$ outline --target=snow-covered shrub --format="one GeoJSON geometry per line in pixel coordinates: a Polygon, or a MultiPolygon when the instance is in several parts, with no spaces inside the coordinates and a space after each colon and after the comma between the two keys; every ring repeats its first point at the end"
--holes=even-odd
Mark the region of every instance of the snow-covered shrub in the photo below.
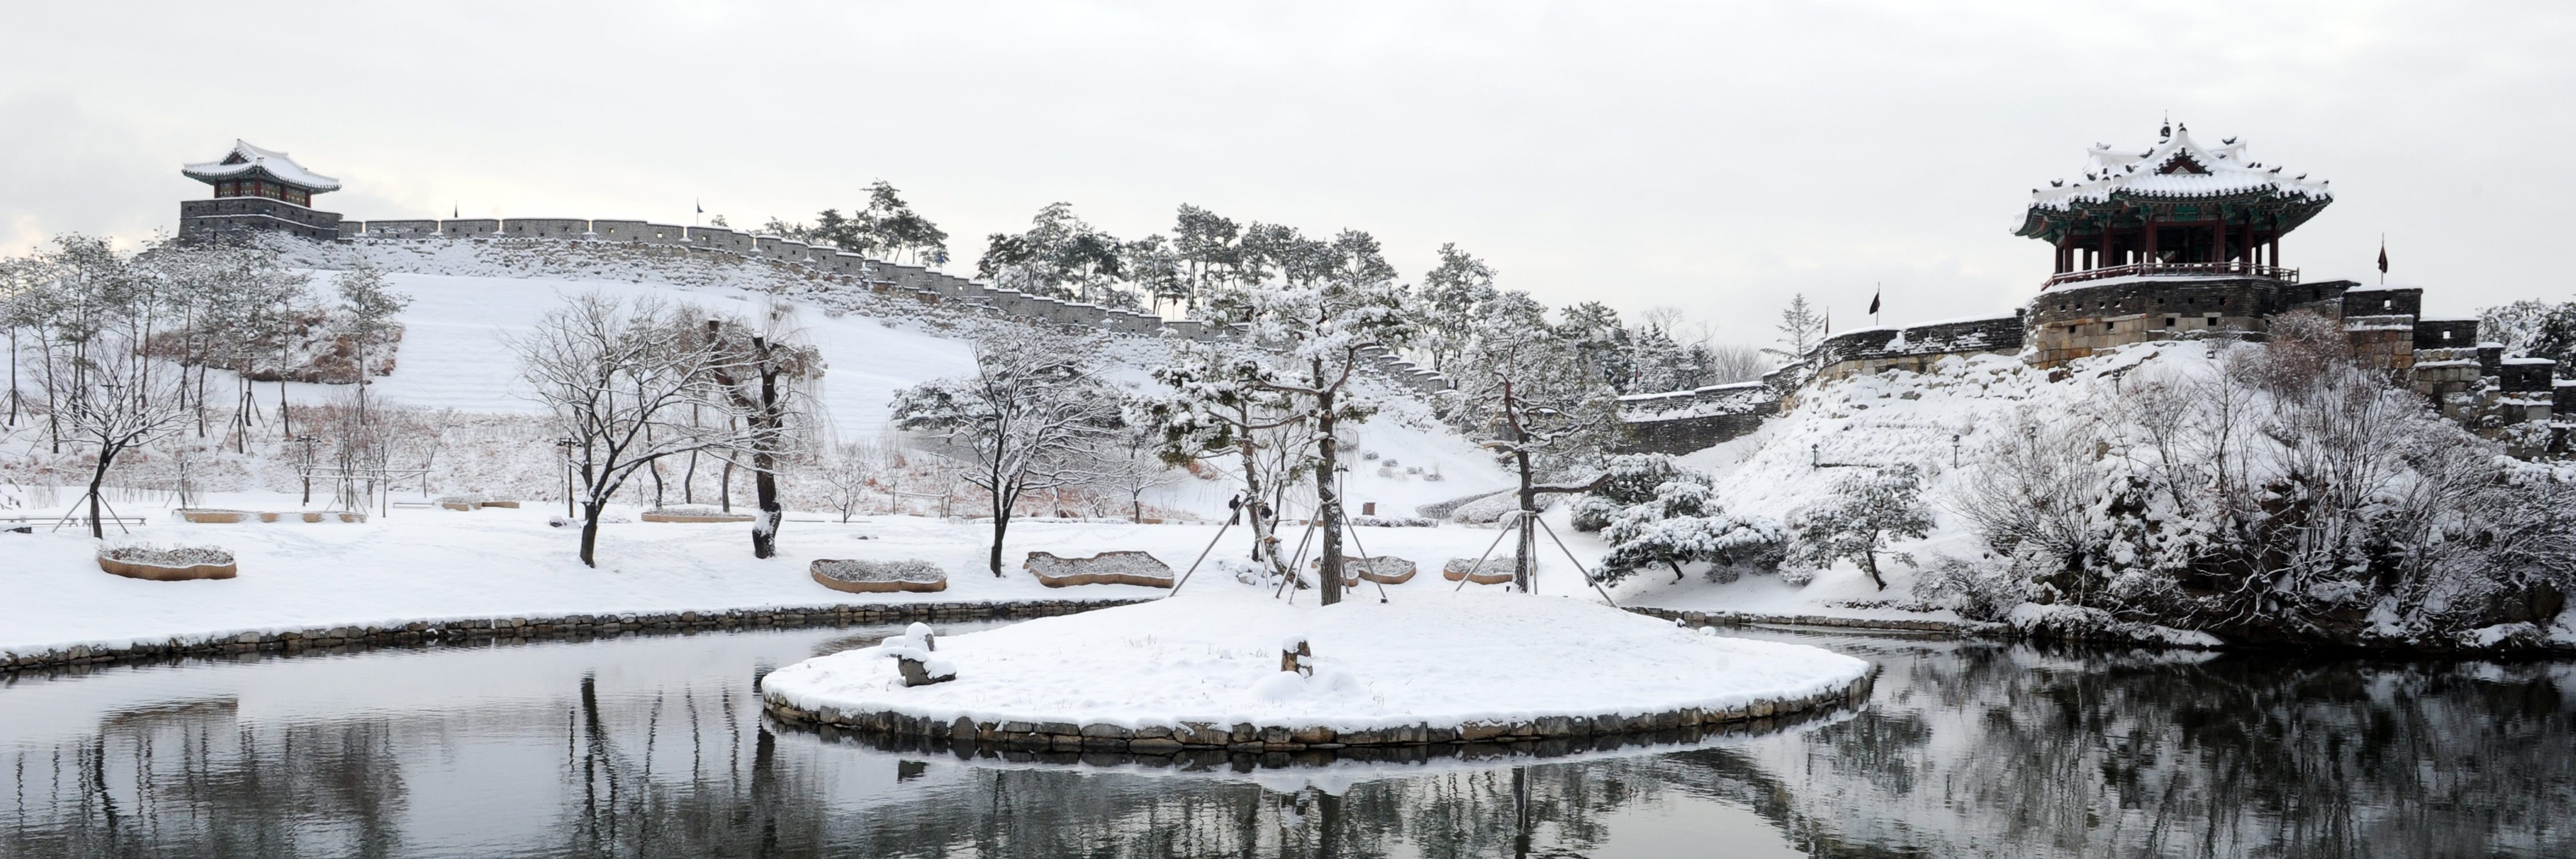
{"type": "Polygon", "coordinates": [[[1614,582],[1646,566],[1662,566],[1673,570],[1677,579],[1684,574],[1684,565],[1706,561],[1711,581],[1731,582],[1744,573],[1776,570],[1783,555],[1784,533],[1777,523],[1764,517],[1727,514],[1713,500],[1706,476],[1674,465],[1668,456],[1636,455],[1615,458],[1609,478],[1576,502],[1575,514],[1579,525],[1587,516],[1600,520],[1598,529],[1611,548],[1603,558],[1600,578],[1614,582]],[[1649,486],[1643,481],[1660,478],[1661,482],[1649,486]]]}
{"type": "Polygon", "coordinates": [[[1659,487],[1674,480],[1688,480],[1705,484],[1706,478],[1677,465],[1671,456],[1660,454],[1625,454],[1611,458],[1604,481],[1577,500],[1573,509],[1573,524],[1580,531],[1600,531],[1621,509],[1655,500],[1659,487]]]}
{"type": "Polygon", "coordinates": [[[2016,606],[2026,601],[2029,595],[2025,579],[2010,565],[1991,558],[1972,560],[1943,555],[1922,568],[1913,585],[1913,594],[1917,601],[1928,605],[1950,608],[1965,619],[1998,623],[2005,620],[2016,606]]]}
{"type": "Polygon", "coordinates": [[[1921,500],[1919,470],[1909,464],[1869,470],[1840,480],[1832,496],[1797,513],[1794,523],[1796,537],[1788,558],[1802,568],[1824,569],[1841,560],[1853,560],[1882,591],[1887,585],[1877,562],[1881,553],[1911,566],[1911,554],[1885,551],[1894,539],[1922,539],[1933,526],[1931,512],[1921,500]]]}
{"type": "Polygon", "coordinates": [[[1943,574],[1934,586],[1981,614],[2018,585],[2035,604],[2099,609],[2122,621],[2210,632],[2235,640],[2454,645],[2460,633],[2501,624],[2551,620],[2576,582],[2576,483],[2565,468],[2511,460],[2495,445],[2440,417],[2388,376],[2343,361],[2340,328],[2286,316],[2266,344],[2215,344],[2210,360],[2137,365],[2119,385],[2078,409],[2025,412],[1953,500],[1953,507],[2002,559],[2010,583],[1943,574]]]}
{"type": "MultiPolygon", "coordinates": [[[[1515,511],[1521,509],[1518,492],[1504,492],[1485,496],[1458,507],[1452,513],[1450,518],[1461,523],[1476,524],[1491,524],[1503,521],[1515,511]]],[[[1535,507],[1542,512],[1552,508],[1557,496],[1550,494],[1543,494],[1536,497],[1535,507]]]]}

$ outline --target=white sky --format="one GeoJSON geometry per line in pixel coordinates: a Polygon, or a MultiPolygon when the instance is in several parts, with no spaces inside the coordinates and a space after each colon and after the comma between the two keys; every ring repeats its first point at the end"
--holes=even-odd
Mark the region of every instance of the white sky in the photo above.
{"type": "Polygon", "coordinates": [[[176,228],[176,200],[208,195],[177,166],[218,156],[240,136],[346,182],[318,206],[363,219],[446,216],[634,217],[686,224],[694,197],[738,226],[862,203],[865,185],[882,176],[952,234],[953,270],[970,270],[987,232],[1020,230],[1036,208],[1057,199],[1122,238],[1167,231],[1180,202],[1323,234],[1346,226],[1373,231],[1412,279],[1452,240],[1553,305],[1598,298],[1628,313],[1674,304],[1740,342],[1768,341],[1778,306],[1803,291],[1855,326],[1876,282],[1886,284],[1889,324],[2008,310],[2035,292],[2050,257],[2043,244],[2010,236],[2033,186],[2079,173],[2089,144],[2145,147],[2166,110],[2205,140],[2244,137],[2253,158],[2331,179],[2339,201],[2283,244],[2285,262],[2316,278],[2375,279],[2370,262],[2386,232],[2396,281],[2428,286],[2427,312],[2446,316],[2521,297],[2568,300],[2576,173],[2556,150],[2576,127],[2576,3],[2506,2],[1400,4],[1381,2],[729,4],[629,2],[593,4],[12,4],[0,29],[0,247],[14,253],[64,230],[140,238],[176,228]]]}

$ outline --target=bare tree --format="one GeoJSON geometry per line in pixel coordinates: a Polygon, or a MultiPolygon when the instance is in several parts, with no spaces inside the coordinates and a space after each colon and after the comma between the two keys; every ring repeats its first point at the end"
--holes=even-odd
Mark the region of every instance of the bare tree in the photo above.
{"type": "Polygon", "coordinates": [[[91,446],[95,457],[84,501],[93,538],[103,538],[100,488],[119,454],[176,432],[190,415],[184,405],[184,369],[151,355],[151,344],[164,322],[164,282],[101,239],[65,235],[52,250],[22,262],[20,309],[45,337],[38,382],[47,399],[39,410],[47,419],[57,442],[91,446]]]}
{"type": "Polygon", "coordinates": [[[1708,343],[1705,348],[1709,361],[1707,369],[1709,384],[1723,384],[1760,379],[1773,368],[1772,362],[1761,349],[1739,344],[1708,343]]]}
{"type": "Polygon", "coordinates": [[[757,327],[736,317],[707,320],[702,331],[702,347],[713,353],[708,369],[714,392],[742,418],[748,430],[757,506],[752,535],[755,558],[775,556],[775,535],[783,517],[776,478],[785,452],[795,438],[805,433],[813,408],[811,385],[825,370],[819,349],[804,343],[787,307],[774,304],[765,309],[757,327]]]}
{"type": "Polygon", "coordinates": [[[989,493],[993,520],[989,565],[995,577],[1001,576],[1004,541],[1013,509],[1028,492],[1087,482],[1097,476],[1092,464],[1099,446],[1117,430],[1120,414],[1119,396],[1096,378],[1094,368],[1083,359],[1091,350],[1068,338],[1040,334],[984,338],[975,345],[976,370],[973,375],[930,382],[900,391],[893,404],[896,427],[936,438],[944,455],[970,465],[963,478],[989,493]]]}
{"type": "Polygon", "coordinates": [[[1131,521],[1141,522],[1141,496],[1151,490],[1173,484],[1176,478],[1174,470],[1158,456],[1160,436],[1156,429],[1131,424],[1116,435],[1113,443],[1103,447],[1098,484],[1118,491],[1129,500],[1131,521]]]}
{"type": "Polygon", "coordinates": [[[866,497],[877,489],[876,482],[887,475],[888,468],[885,447],[875,440],[863,439],[836,444],[823,456],[820,472],[825,483],[831,487],[834,504],[845,524],[856,515],[866,497]]]}
{"type": "MultiPolygon", "coordinates": [[[[507,341],[521,359],[523,376],[552,412],[558,428],[572,443],[571,452],[582,495],[583,520],[580,555],[585,564],[596,567],[595,547],[599,520],[612,497],[634,473],[663,458],[698,451],[738,451],[756,448],[759,430],[747,429],[740,409],[710,391],[721,354],[706,347],[700,334],[704,312],[643,297],[630,302],[593,293],[579,296],[541,318],[533,333],[507,341]],[[692,404],[723,420],[689,420],[692,404]]],[[[731,365],[720,369],[739,375],[752,372],[749,366],[731,365]]]]}

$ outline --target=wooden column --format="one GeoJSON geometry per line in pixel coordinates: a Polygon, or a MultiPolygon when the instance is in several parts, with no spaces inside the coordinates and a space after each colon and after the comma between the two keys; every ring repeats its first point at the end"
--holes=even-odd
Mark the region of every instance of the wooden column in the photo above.
{"type": "Polygon", "coordinates": [[[2224,266],[2228,259],[2227,227],[2223,207],[2213,207],[2216,211],[2215,221],[2212,228],[2213,236],[2212,262],[2224,266]]]}
{"type": "Polygon", "coordinates": [[[2140,262],[2151,265],[2158,261],[2158,233],[2155,212],[2152,208],[2145,211],[2144,220],[2142,250],[2143,258],[2140,262]]]}

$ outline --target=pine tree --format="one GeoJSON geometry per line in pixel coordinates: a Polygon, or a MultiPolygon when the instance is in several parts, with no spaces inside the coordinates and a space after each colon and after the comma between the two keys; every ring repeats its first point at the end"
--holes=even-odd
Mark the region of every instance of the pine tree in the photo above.
{"type": "Polygon", "coordinates": [[[1473,340],[1473,315],[1477,308],[1495,295],[1495,272],[1488,265],[1450,243],[1444,243],[1439,250],[1440,263],[1423,277],[1417,316],[1422,333],[1420,347],[1429,353],[1434,371],[1447,373],[1473,340]]]}
{"type": "Polygon", "coordinates": [[[1821,341],[1823,334],[1823,318],[1811,308],[1803,294],[1797,294],[1783,311],[1777,329],[1782,334],[1778,340],[1786,349],[1765,349],[1766,353],[1781,357],[1793,363],[1805,360],[1821,341]]]}
{"type": "Polygon", "coordinates": [[[1472,330],[1474,338],[1459,373],[1461,408],[1457,416],[1481,446],[1495,453],[1518,477],[1517,497],[1523,523],[1515,553],[1515,588],[1527,592],[1535,562],[1535,529],[1528,520],[1538,511],[1538,495],[1587,489],[1542,485],[1539,480],[1596,462],[1617,439],[1616,391],[1583,357],[1581,326],[1549,326],[1543,306],[1521,292],[1500,292],[1477,307],[1472,330]]]}
{"type": "MultiPolygon", "coordinates": [[[[1886,586],[1877,558],[1895,538],[1922,539],[1933,526],[1930,511],[1921,501],[1919,472],[1911,464],[1879,469],[1844,479],[1829,498],[1802,512],[1796,522],[1797,541],[1791,557],[1798,563],[1815,568],[1828,567],[1840,559],[1856,562],[1882,591],[1886,586]]],[[[1890,557],[1911,565],[1911,555],[1893,552],[1890,557]]]]}

